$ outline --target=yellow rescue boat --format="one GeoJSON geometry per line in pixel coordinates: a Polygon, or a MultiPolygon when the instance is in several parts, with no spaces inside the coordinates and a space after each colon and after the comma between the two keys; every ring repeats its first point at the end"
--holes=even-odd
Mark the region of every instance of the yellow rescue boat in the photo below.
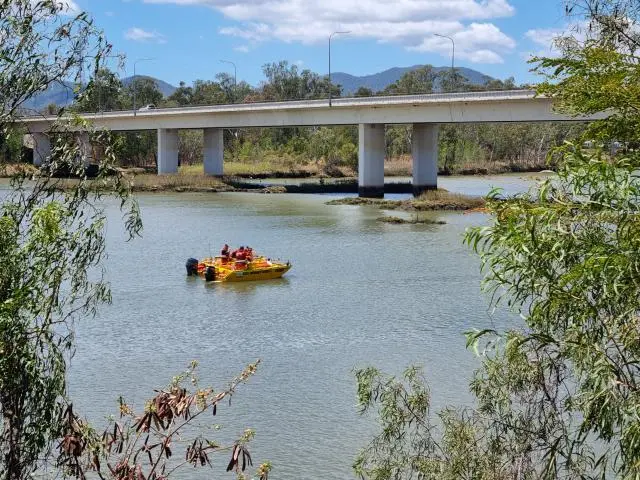
{"type": "Polygon", "coordinates": [[[197,275],[204,277],[207,282],[233,282],[252,281],[274,279],[282,277],[291,267],[291,262],[284,263],[272,260],[262,256],[255,257],[251,260],[240,260],[228,259],[218,256],[219,257],[207,258],[201,261],[191,258],[187,260],[186,267],[188,276],[197,275]]]}

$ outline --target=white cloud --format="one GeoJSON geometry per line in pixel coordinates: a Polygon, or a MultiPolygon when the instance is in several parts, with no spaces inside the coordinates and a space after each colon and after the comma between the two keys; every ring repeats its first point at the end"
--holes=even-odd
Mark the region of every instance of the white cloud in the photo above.
{"type": "Polygon", "coordinates": [[[220,29],[219,33],[240,38],[250,43],[255,43],[273,40],[311,44],[326,42],[331,32],[338,30],[347,30],[351,32],[346,38],[371,39],[381,42],[399,44],[410,50],[438,53],[447,59],[451,56],[451,46],[449,40],[433,37],[435,33],[451,36],[456,41],[456,57],[477,63],[499,63],[503,61],[503,55],[511,52],[517,44],[489,20],[513,15],[515,11],[509,0],[394,0],[325,0],[318,2],[307,0],[142,0],[146,3],[164,3],[207,6],[221,12],[228,18],[236,23],[220,29]]]}
{"type": "Polygon", "coordinates": [[[155,31],[151,32],[137,27],[132,27],[124,33],[124,37],[129,40],[143,42],[166,43],[166,38],[161,34],[155,31]]]}
{"type": "Polygon", "coordinates": [[[552,57],[558,56],[560,53],[555,44],[555,40],[563,34],[564,30],[552,28],[543,28],[541,29],[533,29],[529,30],[525,33],[525,37],[533,42],[539,50],[535,52],[529,52],[528,55],[532,55],[552,57]]]}
{"type": "Polygon", "coordinates": [[[536,56],[547,57],[556,57],[562,54],[556,40],[565,37],[569,37],[580,43],[585,41],[589,35],[589,30],[586,22],[580,22],[572,25],[567,24],[562,28],[548,28],[532,29],[525,32],[524,36],[535,45],[536,51],[524,52],[524,57],[536,56]]]}
{"type": "Polygon", "coordinates": [[[236,51],[242,53],[248,53],[250,49],[248,45],[241,45],[233,48],[235,52],[236,51]]]}

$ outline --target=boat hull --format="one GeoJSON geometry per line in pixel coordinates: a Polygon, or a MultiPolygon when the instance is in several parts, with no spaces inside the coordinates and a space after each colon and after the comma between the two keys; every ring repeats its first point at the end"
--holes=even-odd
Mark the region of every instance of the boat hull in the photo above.
{"type": "Polygon", "coordinates": [[[225,276],[224,280],[219,280],[226,282],[239,282],[250,281],[267,280],[280,278],[292,267],[285,265],[267,269],[258,269],[254,270],[248,269],[244,270],[232,271],[227,275],[225,276]]]}
{"type": "Polygon", "coordinates": [[[281,278],[291,267],[291,263],[272,262],[262,257],[258,258],[253,261],[247,263],[235,262],[225,262],[219,257],[205,259],[197,264],[197,274],[203,277],[209,282],[221,283],[226,282],[239,282],[269,280],[281,278]]]}

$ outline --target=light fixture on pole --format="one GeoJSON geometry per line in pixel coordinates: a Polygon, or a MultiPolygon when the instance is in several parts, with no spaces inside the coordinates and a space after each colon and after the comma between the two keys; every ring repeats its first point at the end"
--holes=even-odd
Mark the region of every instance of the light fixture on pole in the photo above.
{"type": "Polygon", "coordinates": [[[226,60],[220,60],[221,63],[227,63],[233,65],[234,69],[234,84],[233,99],[232,103],[236,103],[237,91],[237,70],[236,65],[234,62],[226,60]]]}
{"type": "Polygon", "coordinates": [[[328,74],[329,80],[329,105],[331,108],[332,104],[332,94],[331,71],[331,40],[334,35],[343,34],[348,34],[352,32],[348,31],[335,31],[329,35],[329,52],[328,56],[329,76],[328,74]]]}
{"type": "Polygon", "coordinates": [[[434,33],[434,35],[442,38],[446,38],[450,40],[452,43],[452,49],[451,72],[452,76],[451,80],[452,84],[452,88],[454,87],[455,75],[454,61],[455,59],[455,43],[453,38],[452,37],[436,33],[434,33]]]}
{"type": "Polygon", "coordinates": [[[155,58],[141,58],[134,61],[133,73],[134,73],[132,81],[133,85],[133,111],[135,117],[136,115],[136,65],[138,62],[149,61],[155,60],[155,58]]]}

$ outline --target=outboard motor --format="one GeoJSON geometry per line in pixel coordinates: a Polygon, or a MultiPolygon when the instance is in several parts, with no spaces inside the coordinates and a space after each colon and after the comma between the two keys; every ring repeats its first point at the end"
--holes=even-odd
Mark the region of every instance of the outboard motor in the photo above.
{"type": "Polygon", "coordinates": [[[205,279],[208,283],[209,282],[215,281],[216,277],[216,271],[215,267],[210,266],[206,268],[205,273],[205,279]]]}
{"type": "Polygon", "coordinates": [[[196,275],[197,277],[198,271],[198,260],[194,258],[189,258],[186,263],[186,268],[188,277],[189,276],[196,275]]]}

